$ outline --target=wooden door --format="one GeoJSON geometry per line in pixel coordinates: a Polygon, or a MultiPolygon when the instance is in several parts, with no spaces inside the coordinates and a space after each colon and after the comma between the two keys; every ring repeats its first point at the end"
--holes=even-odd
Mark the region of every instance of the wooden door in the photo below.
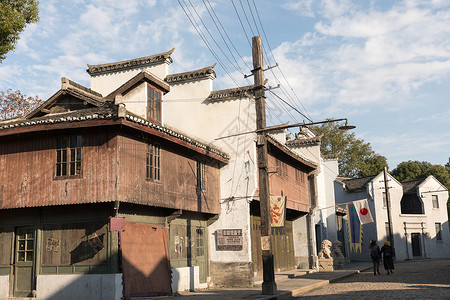
{"type": "Polygon", "coordinates": [[[421,255],[421,248],[420,237],[420,233],[413,233],[411,234],[412,244],[412,250],[413,256],[420,257],[421,255]]]}
{"type": "Polygon", "coordinates": [[[34,288],[35,283],[34,268],[34,256],[35,238],[34,227],[19,227],[21,228],[16,228],[15,243],[14,276],[14,297],[27,297],[32,296],[32,291],[34,288]]]}
{"type": "Polygon", "coordinates": [[[252,260],[254,268],[254,272],[258,273],[262,272],[263,268],[262,263],[262,259],[261,238],[261,224],[260,217],[255,216],[251,216],[252,232],[251,230],[252,252],[252,260]]]}
{"type": "MultiPolygon", "coordinates": [[[[273,251],[275,272],[288,269],[295,268],[295,258],[293,236],[293,232],[292,221],[285,221],[285,229],[283,230],[272,228],[272,232],[271,236],[273,251]]],[[[254,272],[261,273],[263,268],[262,261],[261,238],[261,224],[260,217],[255,216],[251,216],[252,228],[251,236],[252,240],[252,261],[254,265],[254,272]]]]}
{"type": "Polygon", "coordinates": [[[205,232],[205,228],[201,226],[193,226],[192,229],[193,244],[192,246],[193,258],[192,265],[199,266],[199,277],[200,283],[204,283],[207,281],[208,271],[208,266],[206,246],[207,241],[205,240],[206,236],[205,232]]]}

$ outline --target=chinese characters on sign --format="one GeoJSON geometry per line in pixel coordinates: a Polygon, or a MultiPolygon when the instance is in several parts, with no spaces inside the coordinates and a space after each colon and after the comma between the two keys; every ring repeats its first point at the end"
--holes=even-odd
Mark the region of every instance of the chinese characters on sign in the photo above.
{"type": "Polygon", "coordinates": [[[271,196],[270,199],[270,209],[271,227],[284,227],[285,215],[285,203],[286,198],[282,196],[271,196]]]}
{"type": "Polygon", "coordinates": [[[217,235],[217,250],[239,251],[242,250],[243,244],[242,233],[242,229],[219,229],[216,231],[217,235]]]}

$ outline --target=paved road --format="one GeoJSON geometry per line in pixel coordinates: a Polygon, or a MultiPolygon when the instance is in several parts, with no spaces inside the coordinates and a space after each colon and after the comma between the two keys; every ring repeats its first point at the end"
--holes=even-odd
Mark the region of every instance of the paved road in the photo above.
{"type": "Polygon", "coordinates": [[[291,299],[328,299],[332,300],[341,299],[427,299],[450,299],[450,260],[423,260],[417,261],[399,262],[395,264],[395,269],[393,274],[387,275],[382,266],[380,266],[381,275],[374,276],[372,270],[368,270],[339,281],[339,282],[327,285],[322,288],[306,293],[291,299]]]}

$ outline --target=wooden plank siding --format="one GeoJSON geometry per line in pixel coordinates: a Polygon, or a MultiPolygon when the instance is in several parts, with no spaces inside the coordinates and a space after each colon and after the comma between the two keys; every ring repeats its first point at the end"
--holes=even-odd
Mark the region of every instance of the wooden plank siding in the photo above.
{"type": "Polygon", "coordinates": [[[310,192],[308,186],[308,174],[311,170],[310,166],[305,166],[299,161],[297,161],[288,156],[283,154],[283,152],[273,146],[269,148],[270,150],[268,156],[270,195],[282,195],[287,197],[286,207],[296,211],[309,212],[310,204],[310,192]]]}
{"type": "Polygon", "coordinates": [[[113,202],[117,200],[137,204],[218,214],[220,210],[219,205],[219,161],[159,136],[155,136],[132,128],[114,126],[79,128],[41,132],[25,133],[18,135],[0,136],[0,209],[5,209],[91,203],[113,202]],[[81,175],[69,177],[56,177],[56,136],[82,135],[82,162],[81,175]],[[146,141],[157,142],[161,148],[161,181],[153,181],[146,179],[146,141]],[[201,199],[197,196],[196,163],[198,158],[206,163],[206,189],[202,192],[201,199]]]}
{"type": "Polygon", "coordinates": [[[119,143],[119,163],[120,167],[118,196],[120,201],[146,205],[218,214],[220,210],[219,205],[219,163],[187,149],[181,149],[173,144],[157,137],[152,136],[142,139],[138,139],[130,135],[122,135],[118,137],[119,143]],[[161,180],[151,180],[146,178],[146,146],[148,141],[161,146],[161,180]],[[196,161],[197,157],[206,163],[206,188],[199,199],[197,193],[197,178],[196,161]]]}
{"type": "Polygon", "coordinates": [[[116,157],[114,132],[103,130],[99,128],[92,128],[88,130],[84,129],[58,131],[51,133],[42,132],[17,136],[8,136],[0,138],[0,183],[3,187],[3,193],[0,204],[1,209],[10,208],[33,207],[72,204],[107,202],[115,199],[116,163],[116,157]],[[82,175],[74,177],[55,177],[56,161],[56,135],[82,134],[82,175]]]}

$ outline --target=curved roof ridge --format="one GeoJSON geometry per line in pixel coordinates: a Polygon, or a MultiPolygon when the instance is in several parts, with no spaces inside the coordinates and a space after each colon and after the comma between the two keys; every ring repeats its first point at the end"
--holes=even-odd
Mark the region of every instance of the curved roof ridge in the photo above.
{"type": "Polygon", "coordinates": [[[254,86],[255,85],[250,85],[246,86],[243,86],[235,88],[226,89],[214,91],[211,92],[207,99],[210,101],[216,101],[231,100],[235,99],[246,98],[250,96],[253,96],[254,90],[253,92],[254,86]]]}
{"type": "Polygon", "coordinates": [[[175,48],[172,48],[171,50],[161,53],[144,57],[104,64],[92,65],[87,64],[88,68],[86,71],[92,76],[106,73],[115,72],[122,70],[132,69],[137,68],[143,66],[147,66],[154,63],[167,61],[165,60],[169,59],[171,63],[172,61],[170,55],[174,52],[175,48]]]}
{"type": "Polygon", "coordinates": [[[203,68],[189,71],[180,73],[171,74],[167,75],[165,79],[164,80],[169,83],[173,83],[180,82],[195,80],[204,78],[208,78],[212,79],[216,78],[216,75],[213,69],[216,65],[216,63],[213,63],[215,64],[203,68]]]}

